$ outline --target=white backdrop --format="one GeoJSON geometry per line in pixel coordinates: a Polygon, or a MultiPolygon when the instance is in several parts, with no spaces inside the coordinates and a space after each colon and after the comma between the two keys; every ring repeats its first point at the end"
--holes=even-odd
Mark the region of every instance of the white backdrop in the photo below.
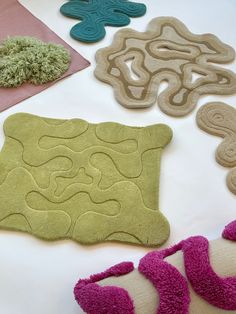
{"type": "MultiPolygon", "coordinates": [[[[64,17],[58,11],[65,0],[20,0],[21,3],[92,63],[90,67],[56,84],[47,90],[19,104],[0,114],[0,146],[4,140],[2,125],[6,117],[16,112],[26,112],[54,118],[82,118],[91,122],[114,121],[130,125],[138,125],[142,126],[159,122],[168,124],[173,130],[174,134],[173,140],[163,153],[161,169],[160,208],[171,224],[171,236],[166,246],[191,235],[202,234],[213,240],[220,235],[224,225],[236,218],[236,197],[229,192],[224,181],[228,170],[215,163],[214,153],[221,139],[207,134],[198,129],[195,122],[196,110],[187,117],[178,119],[167,116],[160,111],[157,105],[147,110],[129,110],[122,107],[115,101],[111,87],[95,79],[93,75],[95,64],[94,56],[97,49],[109,45],[114,34],[119,28],[106,27],[107,34],[104,40],[96,44],[88,45],[77,42],[69,37],[69,30],[77,21],[64,17]]],[[[0,314],[78,314],[83,313],[73,299],[73,287],[79,277],[85,277],[95,272],[99,272],[115,263],[125,260],[132,260],[137,264],[138,260],[148,249],[121,244],[107,243],[87,247],[69,241],[45,242],[28,235],[15,232],[0,231],[0,314]]],[[[142,0],[148,6],[146,15],[131,21],[130,27],[143,32],[148,22],[153,18],[159,16],[174,16],[184,22],[193,33],[213,33],[236,49],[236,0],[142,0]]],[[[227,97],[209,96],[200,98],[198,108],[207,101],[221,100],[236,107],[236,96],[227,97]]],[[[236,61],[229,68],[236,71],[236,61]]]]}

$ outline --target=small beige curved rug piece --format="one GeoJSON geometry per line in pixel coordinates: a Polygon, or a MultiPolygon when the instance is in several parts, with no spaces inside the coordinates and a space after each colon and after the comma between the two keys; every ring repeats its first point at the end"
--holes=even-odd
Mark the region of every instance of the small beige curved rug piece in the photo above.
{"type": "Polygon", "coordinates": [[[172,130],[164,124],[158,124],[145,127],[131,127],[112,122],[96,124],[91,124],[81,119],[61,120],[45,118],[23,113],[19,113],[11,116],[5,121],[4,130],[6,137],[4,145],[0,155],[0,228],[24,231],[44,239],[51,240],[70,238],[85,244],[89,244],[105,241],[119,241],[148,246],[157,246],[166,241],[169,235],[169,224],[158,208],[160,162],[162,150],[170,141],[172,137],[172,130]]]}
{"type": "Polygon", "coordinates": [[[216,159],[221,166],[233,168],[231,169],[227,177],[227,183],[228,187],[232,193],[236,194],[236,109],[224,103],[220,102],[213,102],[205,105],[198,111],[197,116],[197,123],[200,128],[210,134],[218,136],[224,138],[223,142],[220,144],[216,152],[216,159]]]}
{"type": "Polygon", "coordinates": [[[233,48],[222,42],[215,36],[211,34],[196,35],[190,32],[184,24],[177,19],[172,17],[160,17],[152,20],[148,26],[146,32],[139,32],[128,28],[118,31],[114,37],[113,43],[108,47],[99,50],[96,54],[97,65],[95,71],[95,76],[100,80],[111,85],[114,89],[115,97],[120,104],[129,108],[139,108],[150,107],[157,101],[161,110],[167,114],[173,116],[184,116],[190,113],[195,107],[200,96],[206,94],[232,94],[236,92],[236,74],[227,69],[214,65],[214,63],[222,64],[232,62],[235,57],[235,52],[233,48]],[[160,83],[164,81],[168,83],[168,87],[157,96],[160,83]]]}

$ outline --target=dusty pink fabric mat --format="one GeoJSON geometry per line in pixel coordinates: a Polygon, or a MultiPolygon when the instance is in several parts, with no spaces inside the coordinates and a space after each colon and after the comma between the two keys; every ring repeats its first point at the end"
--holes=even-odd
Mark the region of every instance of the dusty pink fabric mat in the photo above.
{"type": "MultiPolygon", "coordinates": [[[[0,42],[8,36],[30,36],[38,38],[45,42],[52,42],[61,44],[70,51],[71,57],[71,64],[67,72],[60,78],[58,80],[81,70],[90,65],[91,64],[60,38],[42,22],[34,16],[16,0],[0,0],[0,42]]],[[[0,112],[12,106],[17,103],[34,95],[51,86],[55,81],[43,85],[37,86],[30,84],[23,84],[22,86],[15,88],[0,88],[0,112]]]]}

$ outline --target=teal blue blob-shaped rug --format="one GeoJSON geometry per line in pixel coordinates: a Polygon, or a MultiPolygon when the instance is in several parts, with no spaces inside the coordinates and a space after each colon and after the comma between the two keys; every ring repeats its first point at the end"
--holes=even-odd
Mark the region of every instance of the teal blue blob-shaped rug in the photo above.
{"type": "Polygon", "coordinates": [[[82,20],[82,22],[78,23],[71,29],[70,33],[71,37],[77,40],[88,43],[92,42],[96,42],[104,38],[106,33],[105,29],[105,25],[114,26],[124,26],[130,23],[130,17],[138,17],[144,15],[146,12],[146,6],[141,3],[137,3],[126,0],[69,0],[68,2],[61,6],[60,11],[65,16],[77,19],[82,20]]]}

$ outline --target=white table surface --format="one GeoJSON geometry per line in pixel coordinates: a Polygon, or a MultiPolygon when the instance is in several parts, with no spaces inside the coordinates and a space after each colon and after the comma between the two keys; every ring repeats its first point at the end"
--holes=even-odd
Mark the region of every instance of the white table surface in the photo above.
{"type": "MultiPolygon", "coordinates": [[[[9,115],[18,112],[26,112],[52,118],[82,118],[91,122],[114,121],[126,124],[143,126],[159,122],[168,124],[173,130],[174,136],[171,144],[164,150],[161,167],[160,208],[171,224],[171,235],[166,245],[171,244],[191,235],[202,234],[213,240],[220,235],[224,225],[236,218],[236,197],[230,193],[226,186],[225,180],[228,170],[215,162],[214,153],[221,139],[203,132],[196,126],[195,117],[197,109],[187,117],[176,119],[163,114],[156,105],[146,110],[129,110],[124,108],[115,101],[111,87],[95,79],[93,75],[95,64],[94,56],[97,49],[109,45],[114,34],[119,28],[106,27],[106,38],[97,44],[87,45],[74,41],[69,35],[69,30],[77,21],[64,17],[58,11],[64,0],[20,0],[21,3],[91,62],[91,66],[56,84],[45,91],[7,110],[0,114],[0,145],[2,146],[4,139],[2,124],[9,115]]],[[[73,287],[79,277],[85,277],[95,272],[99,272],[116,263],[126,260],[138,261],[148,249],[129,245],[109,243],[86,247],[71,241],[44,242],[29,235],[15,232],[0,231],[0,314],[77,314],[84,313],[73,299],[73,287]]],[[[147,24],[153,18],[159,16],[174,16],[184,22],[193,33],[213,33],[236,49],[236,0],[142,0],[148,6],[146,15],[131,21],[130,27],[143,32],[147,24]]],[[[236,95],[232,96],[213,96],[201,97],[197,108],[208,101],[221,100],[236,107],[236,95]]],[[[226,67],[236,71],[236,61],[226,67]]]]}

